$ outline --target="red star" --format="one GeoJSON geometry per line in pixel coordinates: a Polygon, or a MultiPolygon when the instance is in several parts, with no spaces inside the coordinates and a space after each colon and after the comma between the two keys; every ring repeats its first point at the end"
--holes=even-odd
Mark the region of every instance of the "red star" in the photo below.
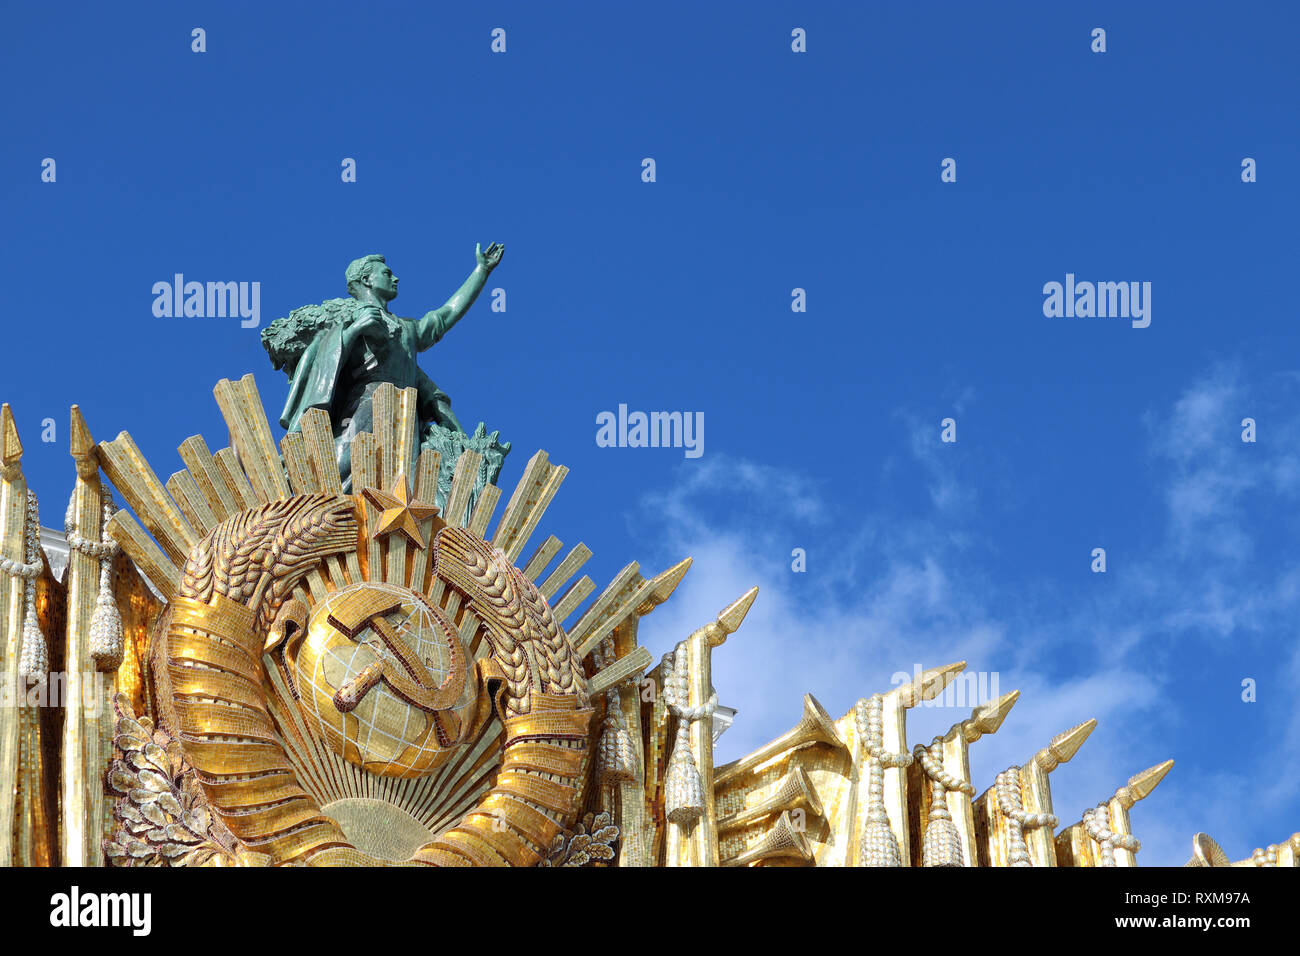
{"type": "Polygon", "coordinates": [[[377,528],[373,533],[376,538],[396,532],[403,534],[413,546],[420,548],[426,547],[419,525],[421,521],[437,515],[440,509],[434,505],[410,498],[405,475],[399,475],[391,492],[386,492],[377,488],[364,488],[361,493],[373,506],[382,511],[377,528]]]}

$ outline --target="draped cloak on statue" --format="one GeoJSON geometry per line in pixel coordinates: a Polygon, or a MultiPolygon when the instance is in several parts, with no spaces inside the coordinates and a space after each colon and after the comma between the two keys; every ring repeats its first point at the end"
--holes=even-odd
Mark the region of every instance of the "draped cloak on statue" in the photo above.
{"type": "MultiPolygon", "coordinates": [[[[280,418],[280,425],[288,432],[300,431],[301,416],[310,408],[321,408],[330,414],[332,427],[337,435],[342,426],[342,419],[356,409],[338,409],[338,403],[346,397],[343,392],[346,385],[343,361],[343,323],[335,322],[319,330],[290,372],[291,381],[289,394],[280,418]]],[[[450,406],[450,398],[429,377],[423,370],[417,367],[417,414],[422,432],[429,422],[447,426],[440,406],[450,406]]]]}
{"type": "Polygon", "coordinates": [[[334,404],[337,388],[342,372],[342,323],[335,323],[320,331],[306,348],[291,374],[290,391],[279,424],[289,432],[300,431],[300,417],[311,408],[321,408],[330,414],[332,424],[337,427],[339,420],[335,414],[334,404]]]}

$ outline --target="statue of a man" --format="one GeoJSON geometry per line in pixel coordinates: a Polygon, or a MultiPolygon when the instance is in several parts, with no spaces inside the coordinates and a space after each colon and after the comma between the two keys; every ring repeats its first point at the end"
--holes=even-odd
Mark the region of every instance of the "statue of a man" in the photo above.
{"type": "MultiPolygon", "coordinates": [[[[301,417],[310,408],[324,408],[330,415],[340,471],[345,490],[351,490],[351,439],[372,428],[372,398],[379,385],[389,382],[399,388],[415,387],[418,393],[419,447],[435,447],[448,459],[448,440],[467,435],[452,410],[449,397],[417,366],[417,354],[432,347],[463,317],[482,290],[487,278],[503,257],[504,246],[493,242],[485,251],[476,245],[476,267],[458,290],[440,307],[415,320],[394,316],[387,307],[397,295],[398,280],[381,255],[367,255],[350,263],[345,274],[350,299],[336,299],[294,310],[288,317],[274,321],[262,332],[262,341],[276,367],[284,369],[291,379],[290,392],[279,424],[290,432],[299,430],[301,417]]],[[[490,472],[486,480],[494,480],[501,464],[499,458],[490,472]]],[[[455,465],[456,450],[451,461],[443,461],[444,470],[455,465]]],[[[488,442],[495,446],[495,433],[488,442]]]]}

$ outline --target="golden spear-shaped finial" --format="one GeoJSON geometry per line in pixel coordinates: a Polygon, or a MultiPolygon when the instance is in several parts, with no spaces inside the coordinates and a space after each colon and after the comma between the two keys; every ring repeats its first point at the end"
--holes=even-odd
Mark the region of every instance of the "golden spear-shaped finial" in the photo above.
{"type": "Polygon", "coordinates": [[[720,612],[715,621],[706,625],[695,633],[706,638],[710,647],[716,647],[724,643],[727,637],[738,630],[757,596],[759,589],[754,586],[720,612]]]}
{"type": "MultiPolygon", "coordinates": [[[[994,700],[979,706],[973,710],[970,718],[958,724],[955,728],[968,743],[973,743],[982,736],[991,734],[997,731],[1020,697],[1020,690],[1014,690],[994,700]]],[[[950,735],[954,732],[949,730],[950,735]]]]}
{"type": "MultiPolygon", "coordinates": [[[[1021,695],[1015,690],[972,709],[970,717],[953,725],[942,738],[943,769],[958,781],[970,783],[969,746],[983,736],[996,733],[1021,695]]],[[[946,793],[947,806],[960,839],[964,866],[975,867],[978,859],[972,798],[958,789],[946,793]]],[[[921,787],[919,795],[921,819],[926,819],[929,811],[930,787],[921,787]]]]}
{"type": "Polygon", "coordinates": [[[1170,771],[1174,765],[1174,760],[1169,759],[1142,772],[1131,777],[1125,786],[1118,789],[1113,798],[1126,809],[1130,809],[1136,802],[1148,796],[1170,771]]]}
{"type": "MultiPolygon", "coordinates": [[[[1053,806],[1048,775],[1063,763],[1072,759],[1097,726],[1097,719],[1091,718],[1053,737],[1047,746],[1038,752],[1021,772],[1022,798],[1025,812],[1053,814],[1053,806]]],[[[1033,866],[1056,866],[1056,845],[1052,828],[1044,826],[1031,829],[1025,834],[1025,841],[1033,866]]]]}
{"type": "MultiPolygon", "coordinates": [[[[1132,776],[1125,786],[1120,787],[1108,803],[1109,829],[1118,836],[1125,837],[1133,835],[1129,811],[1136,802],[1148,796],[1164,778],[1174,766],[1174,760],[1170,759],[1132,776]]],[[[1112,850],[1116,867],[1136,866],[1136,852],[1118,843],[1112,850]]]]}
{"type": "Polygon", "coordinates": [[[84,478],[93,478],[99,467],[95,443],[79,406],[74,404],[71,408],[70,439],[70,453],[74,460],[78,476],[84,478]]]}
{"type": "Polygon", "coordinates": [[[903,709],[911,709],[924,700],[931,700],[938,696],[957,674],[961,673],[966,668],[966,661],[960,661],[924,671],[912,681],[893,690],[888,696],[895,695],[899,706],[903,709]]]}
{"type": "MultiPolygon", "coordinates": [[[[92,865],[99,859],[106,826],[102,787],[97,784],[111,759],[114,718],[111,708],[90,709],[70,705],[63,721],[60,787],[62,862],[70,867],[92,865]]],[[[114,673],[97,673],[91,655],[90,636],[100,589],[101,568],[99,559],[76,547],[70,550],[64,582],[67,592],[66,688],[70,701],[112,700],[115,684],[114,673]]],[[[104,533],[104,498],[99,474],[100,454],[79,405],[70,408],[69,451],[76,468],[71,517],[76,534],[91,541],[100,541],[104,533]]]]}
{"type": "MultiPolygon", "coordinates": [[[[926,700],[934,699],[967,666],[964,660],[922,671],[911,681],[895,688],[883,695],[880,704],[880,746],[883,753],[911,756],[906,733],[906,712],[926,700]]],[[[911,843],[908,822],[908,766],[885,765],[882,772],[881,788],[883,792],[877,799],[884,806],[901,864],[911,865],[911,843]]],[[[869,819],[873,809],[871,773],[866,741],[855,730],[853,759],[858,768],[856,806],[846,859],[852,865],[861,859],[864,831],[870,821],[872,827],[878,827],[882,821],[869,819]]],[[[886,856],[892,859],[892,848],[886,856]]]]}
{"type": "Polygon", "coordinates": [[[1062,763],[1068,762],[1078,751],[1097,725],[1096,719],[1092,718],[1053,737],[1048,746],[1037,752],[1032,759],[1032,763],[1039,767],[1046,773],[1050,773],[1062,763]]]}
{"type": "MultiPolygon", "coordinates": [[[[1020,811],[1032,816],[1053,815],[1053,807],[1048,775],[1060,765],[1072,759],[1095,728],[1098,721],[1090,719],[1055,736],[1023,765],[1007,772],[1019,780],[1020,811]]],[[[1011,865],[1010,846],[1014,827],[1002,811],[996,784],[975,800],[978,814],[987,824],[989,860],[996,866],[1011,865]]],[[[1022,828],[1025,851],[1032,866],[1056,866],[1056,844],[1051,827],[1040,825],[1022,828]]]]}
{"type": "Polygon", "coordinates": [[[6,403],[0,406],[0,480],[13,481],[20,473],[20,463],[23,450],[10,404],[6,403]]]}
{"type": "Polygon", "coordinates": [[[637,607],[635,612],[638,617],[648,614],[656,607],[664,603],[673,593],[693,564],[692,557],[686,557],[676,564],[663,571],[652,579],[652,587],[649,593],[637,607]]]}
{"type": "MultiPolygon", "coordinates": [[[[668,820],[665,849],[668,865],[717,866],[719,862],[715,812],[712,714],[706,717],[689,721],[687,743],[697,772],[703,800],[703,814],[690,826],[668,820]]],[[[687,655],[687,706],[691,709],[705,707],[714,697],[711,667],[712,649],[724,643],[728,636],[737,631],[758,594],[758,587],[753,587],[721,611],[714,621],[694,631],[676,651],[687,655]]]]}
{"type": "MultiPolygon", "coordinates": [[[[1083,867],[1109,866],[1126,867],[1136,866],[1137,842],[1133,840],[1129,812],[1135,803],[1149,795],[1174,766],[1174,760],[1167,760],[1129,778],[1127,784],[1117,789],[1113,796],[1094,809],[1085,812],[1085,819],[1061,830],[1055,842],[1062,864],[1083,867]],[[1106,837],[1107,846],[1103,847],[1093,835],[1099,832],[1106,837]],[[1091,832],[1087,821],[1090,816],[1093,822],[1091,832]],[[1108,830],[1116,839],[1105,836],[1108,830]]],[[[1227,865],[1227,861],[1215,842],[1201,833],[1194,840],[1194,845],[1203,855],[1199,860],[1195,855],[1188,866],[1227,865]],[[1216,851],[1223,863],[1205,861],[1207,857],[1214,857],[1216,851]]]]}

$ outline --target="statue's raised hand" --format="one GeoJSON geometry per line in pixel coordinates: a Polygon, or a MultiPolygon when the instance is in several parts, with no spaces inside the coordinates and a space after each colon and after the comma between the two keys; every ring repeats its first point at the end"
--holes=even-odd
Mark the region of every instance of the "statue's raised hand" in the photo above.
{"type": "Polygon", "coordinates": [[[481,251],[480,244],[476,244],[476,262],[490,272],[499,264],[504,253],[504,245],[495,242],[490,244],[486,251],[481,251]]]}

